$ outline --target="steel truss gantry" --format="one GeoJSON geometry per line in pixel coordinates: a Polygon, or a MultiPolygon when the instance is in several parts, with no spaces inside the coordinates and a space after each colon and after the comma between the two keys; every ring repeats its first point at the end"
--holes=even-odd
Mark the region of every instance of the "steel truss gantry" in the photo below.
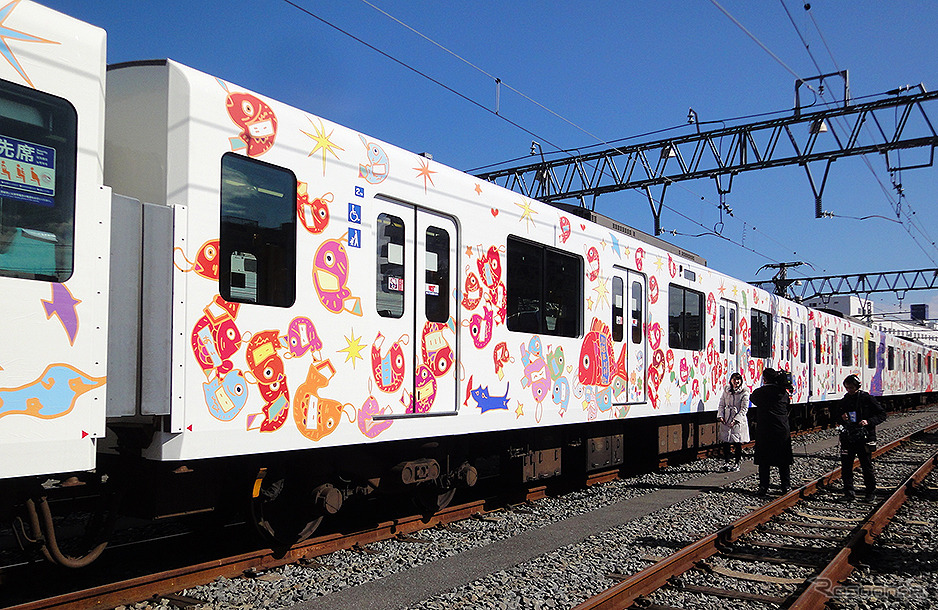
{"type": "Polygon", "coordinates": [[[864,296],[872,293],[893,292],[902,300],[908,291],[938,289],[938,269],[921,269],[915,270],[800,278],[796,280],[782,276],[771,280],[749,282],[756,286],[779,293],[780,288],[784,296],[785,288],[789,297],[798,302],[802,302],[817,298],[824,300],[837,295],[851,295],[864,296]],[[785,284],[779,287],[778,280],[785,284]]]}
{"type": "MultiPolygon", "coordinates": [[[[853,104],[846,85],[842,105],[805,114],[798,101],[791,116],[712,130],[694,133],[645,143],[614,147],[593,152],[570,154],[551,159],[543,153],[539,162],[476,174],[481,178],[545,202],[576,200],[580,206],[594,209],[598,195],[628,189],[640,189],[645,192],[654,218],[655,235],[661,234],[660,217],[667,187],[674,182],[703,178],[714,179],[724,209],[724,195],[730,192],[734,176],[741,172],[790,165],[804,166],[815,198],[816,217],[822,217],[821,200],[832,162],[843,157],[875,153],[884,155],[888,171],[932,167],[938,136],[928,113],[938,99],[938,92],[927,92],[920,86],[905,87],[885,93],[882,99],[853,104]],[[928,147],[927,161],[905,165],[899,162],[895,150],[928,147]],[[824,168],[821,179],[817,181],[811,165],[824,168]],[[652,191],[653,187],[661,188],[656,198],[652,191]],[[587,196],[593,199],[587,206],[587,196]]],[[[809,78],[796,82],[796,96],[799,87],[809,78]]],[[[848,82],[845,72],[836,74],[848,82]]]]}

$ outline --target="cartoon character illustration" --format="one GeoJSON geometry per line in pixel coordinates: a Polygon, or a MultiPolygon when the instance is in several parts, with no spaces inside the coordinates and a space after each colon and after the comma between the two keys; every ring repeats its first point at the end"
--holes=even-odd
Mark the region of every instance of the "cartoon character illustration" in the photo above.
{"type": "Polygon", "coordinates": [[[594,281],[598,278],[600,271],[600,267],[599,254],[597,248],[592,246],[586,251],[587,269],[587,273],[589,281],[594,281]]]}
{"type": "Polygon", "coordinates": [[[563,350],[561,346],[557,346],[552,352],[548,346],[548,352],[546,355],[546,361],[552,380],[556,381],[563,374],[565,365],[565,359],[563,350]]]}
{"type": "Polygon", "coordinates": [[[445,336],[445,331],[448,327],[445,324],[427,321],[424,325],[421,335],[421,351],[424,362],[437,377],[444,375],[450,370],[454,362],[454,357],[452,349],[445,336]]]}
{"type": "Polygon", "coordinates": [[[480,277],[484,285],[490,289],[495,288],[501,281],[501,276],[502,270],[499,250],[494,246],[490,246],[484,256],[477,259],[477,266],[480,277]]]}
{"type": "Polygon", "coordinates": [[[334,201],[334,195],[330,192],[310,201],[307,182],[297,181],[297,214],[300,221],[307,231],[313,234],[321,234],[329,224],[330,216],[328,205],[334,201]]]}
{"type": "Polygon", "coordinates": [[[262,413],[255,416],[264,415],[258,428],[260,432],[272,432],[280,429],[285,423],[290,410],[290,397],[286,379],[276,381],[270,384],[258,384],[259,390],[265,403],[262,409],[262,413]]]}
{"type": "Polygon", "coordinates": [[[510,383],[506,387],[506,391],[504,396],[490,396],[488,385],[484,387],[481,386],[471,389],[470,394],[472,399],[476,401],[476,405],[481,409],[481,413],[485,413],[492,410],[508,410],[509,392],[510,383]]]}
{"type": "Polygon", "coordinates": [[[359,169],[359,177],[364,179],[370,184],[378,184],[384,181],[388,177],[389,171],[389,159],[383,148],[374,142],[368,142],[363,136],[359,136],[367,152],[368,160],[368,164],[360,164],[359,169]]]}
{"type": "Polygon", "coordinates": [[[406,365],[401,344],[408,344],[408,335],[402,335],[397,341],[393,343],[384,356],[381,355],[380,351],[385,338],[379,331],[372,346],[371,358],[373,377],[381,391],[391,393],[397,391],[403,383],[406,365]]]}
{"type": "MultiPolygon", "coordinates": [[[[327,386],[335,373],[335,369],[329,360],[313,362],[310,366],[305,381],[298,386],[293,402],[293,410],[294,420],[300,433],[309,440],[317,441],[334,432],[341,420],[341,415],[345,410],[345,406],[350,406],[354,414],[354,405],[344,405],[336,400],[319,396],[319,391],[327,386]],[[324,371],[328,369],[328,376],[324,371]]],[[[350,415],[350,421],[354,421],[350,415]]]]}
{"type": "Polygon", "coordinates": [[[277,119],[271,107],[257,97],[247,93],[229,93],[226,100],[226,107],[230,118],[242,130],[238,137],[230,138],[232,150],[237,151],[244,150],[249,157],[256,157],[265,153],[273,146],[277,130],[277,119]]]}
{"type": "Polygon", "coordinates": [[[645,252],[643,248],[640,247],[635,250],[634,257],[635,264],[638,271],[642,271],[643,267],[643,263],[645,255],[645,252]]]}
{"type": "Polygon", "coordinates": [[[206,377],[225,374],[233,368],[230,358],[241,348],[242,338],[235,322],[240,305],[236,303],[229,303],[216,294],[213,300],[204,310],[204,314],[196,323],[191,334],[191,345],[195,356],[206,377]]]}
{"type": "Polygon", "coordinates": [[[659,296],[659,285],[656,276],[653,275],[649,277],[648,285],[649,295],[649,302],[653,304],[657,303],[659,296]]]}
{"type": "Polygon", "coordinates": [[[495,371],[500,381],[504,376],[504,365],[514,361],[510,354],[506,342],[502,341],[496,345],[493,351],[493,356],[495,371]]]}
{"type": "Polygon", "coordinates": [[[482,298],[482,288],[479,282],[478,276],[466,266],[466,278],[464,284],[464,295],[462,299],[462,303],[463,307],[470,311],[475,309],[479,304],[482,298]]]}
{"type": "Polygon", "coordinates": [[[309,318],[300,316],[293,319],[288,326],[287,334],[281,337],[289,352],[284,357],[300,357],[308,352],[312,354],[320,351],[323,347],[323,343],[317,332],[314,324],[309,318]]]}
{"type": "Polygon", "coordinates": [[[203,384],[205,398],[210,414],[217,419],[224,422],[232,421],[245,405],[248,397],[248,390],[247,383],[240,370],[232,370],[222,378],[216,377],[203,384]]]}
{"type": "Polygon", "coordinates": [[[351,297],[351,291],[346,285],[350,273],[348,257],[344,245],[338,240],[331,239],[323,242],[319,247],[315,255],[312,274],[317,294],[324,307],[331,312],[337,314],[345,311],[362,317],[361,301],[360,297],[351,297]]]}
{"type": "Polygon", "coordinates": [[[425,365],[420,365],[415,372],[415,382],[413,400],[406,410],[407,413],[425,413],[429,411],[435,399],[437,391],[437,381],[431,370],[425,365]]]}
{"type": "Polygon", "coordinates": [[[604,387],[609,386],[617,374],[627,378],[627,372],[624,359],[620,357],[619,362],[614,359],[614,346],[609,327],[597,318],[593,318],[590,330],[583,339],[579,360],[578,381],[584,385],[598,385],[604,387]]]}
{"type": "Polygon", "coordinates": [[[551,380],[546,361],[541,354],[542,348],[540,338],[535,335],[529,342],[527,346],[521,344],[521,356],[524,367],[524,376],[521,382],[524,388],[530,387],[534,398],[539,405],[546,399],[551,389],[551,380]]]}
{"type": "Polygon", "coordinates": [[[278,381],[285,381],[283,362],[276,350],[284,348],[279,339],[279,332],[275,330],[266,330],[255,333],[250,339],[247,347],[246,360],[250,371],[260,385],[269,385],[278,381]]]}
{"type": "Polygon", "coordinates": [[[482,349],[487,346],[492,337],[493,329],[493,311],[487,307],[483,307],[484,317],[477,314],[473,314],[468,322],[473,342],[477,349],[482,349]]]}
{"type": "Polygon", "coordinates": [[[207,241],[202,245],[197,253],[195,262],[189,261],[182,249],[178,247],[174,248],[174,266],[181,271],[186,272],[193,271],[198,275],[210,280],[218,280],[219,276],[219,263],[218,259],[219,251],[219,240],[216,239],[207,241]],[[176,253],[179,253],[186,262],[186,266],[178,264],[175,260],[176,253]]]}
{"type": "Polygon", "coordinates": [[[371,394],[362,406],[358,411],[357,417],[357,421],[359,429],[366,437],[374,439],[392,425],[393,420],[374,421],[374,416],[390,413],[390,407],[380,407],[376,398],[371,394]]]}
{"type": "Polygon", "coordinates": [[[54,419],[67,415],[74,407],[77,400],[80,396],[105,384],[107,377],[93,377],[68,364],[59,363],[48,365],[41,375],[34,381],[18,387],[10,388],[0,388],[0,418],[9,415],[20,414],[43,419],[54,419]]]}
{"type": "Polygon", "coordinates": [[[565,243],[571,234],[571,224],[568,218],[564,216],[560,216],[560,220],[559,221],[561,233],[560,237],[561,243],[565,243]]]}
{"type": "Polygon", "coordinates": [[[567,410],[570,398],[570,387],[569,382],[565,376],[556,380],[553,385],[551,394],[551,398],[554,403],[559,406],[559,413],[562,417],[567,410]]]}

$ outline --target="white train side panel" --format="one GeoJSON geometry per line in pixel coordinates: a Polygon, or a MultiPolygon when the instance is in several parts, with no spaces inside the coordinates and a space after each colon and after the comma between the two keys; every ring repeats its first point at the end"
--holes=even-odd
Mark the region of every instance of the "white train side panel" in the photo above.
{"type": "Polygon", "coordinates": [[[0,62],[0,263],[0,478],[88,469],[95,465],[95,441],[105,434],[105,403],[110,202],[109,190],[102,188],[105,45],[104,31],[30,2],[12,1],[0,7],[4,26],[12,30],[0,42],[7,60],[0,62]]]}

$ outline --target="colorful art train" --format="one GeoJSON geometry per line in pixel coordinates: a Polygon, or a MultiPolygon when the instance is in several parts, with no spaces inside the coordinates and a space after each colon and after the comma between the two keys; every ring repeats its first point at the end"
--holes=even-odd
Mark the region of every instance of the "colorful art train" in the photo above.
{"type": "Polygon", "coordinates": [[[29,497],[67,492],[53,480],[120,487],[127,504],[154,515],[221,509],[251,498],[255,521],[276,541],[304,537],[346,501],[391,492],[411,493],[430,511],[451,501],[455,489],[495,475],[525,481],[622,464],[629,456],[706,444],[721,390],[733,371],[755,387],[765,366],[790,370],[797,418],[822,419],[826,402],[840,396],[843,376],[856,373],[873,394],[915,399],[933,391],[938,355],[920,344],[874,331],[854,320],[800,306],[707,267],[701,259],[656,240],[532,200],[173,61],[144,61],[106,67],[104,31],[27,1],[14,0],[0,8],[5,62],[0,62],[0,491],[3,515],[22,509],[29,497]],[[660,445],[658,431],[680,425],[680,447],[660,445]],[[294,524],[299,507],[310,513],[294,524]]]}

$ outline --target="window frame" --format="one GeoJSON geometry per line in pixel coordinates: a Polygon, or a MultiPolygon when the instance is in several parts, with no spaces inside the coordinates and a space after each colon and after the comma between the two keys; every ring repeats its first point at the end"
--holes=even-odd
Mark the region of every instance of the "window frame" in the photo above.
{"type": "Polygon", "coordinates": [[[584,264],[581,256],[537,242],[508,234],[506,241],[506,267],[505,274],[507,315],[506,324],[508,331],[575,338],[581,336],[583,323],[583,292],[584,264]],[[556,311],[558,307],[562,310],[569,308],[573,310],[560,317],[547,315],[552,308],[556,311]],[[555,264],[572,265],[568,272],[565,268],[561,277],[556,276],[555,264]],[[518,271],[519,257],[530,256],[522,271],[518,271]],[[533,311],[521,309],[522,304],[536,307],[533,311]],[[560,301],[549,300],[553,296],[560,296],[560,301]],[[550,319],[555,325],[550,329],[550,319]],[[534,283],[526,287],[525,283],[534,283]],[[527,275],[524,270],[530,271],[527,275]]]}
{"type": "Polygon", "coordinates": [[[668,289],[668,346],[673,349],[682,349],[690,351],[702,351],[706,343],[705,306],[704,293],[678,284],[670,283],[668,289]],[[676,295],[680,295],[680,315],[676,318],[678,329],[675,333],[675,323],[674,308],[676,295]],[[694,329],[688,330],[688,323],[696,320],[698,329],[696,335],[690,334],[694,329]],[[688,304],[696,300],[697,312],[689,311],[688,304]],[[692,343],[691,340],[694,336],[699,337],[697,341],[692,343]]]}
{"type": "Polygon", "coordinates": [[[764,359],[771,358],[772,346],[772,313],[755,308],[750,308],[750,330],[751,334],[750,347],[750,353],[751,357],[764,359]],[[757,318],[765,320],[757,325],[757,318]]]}

